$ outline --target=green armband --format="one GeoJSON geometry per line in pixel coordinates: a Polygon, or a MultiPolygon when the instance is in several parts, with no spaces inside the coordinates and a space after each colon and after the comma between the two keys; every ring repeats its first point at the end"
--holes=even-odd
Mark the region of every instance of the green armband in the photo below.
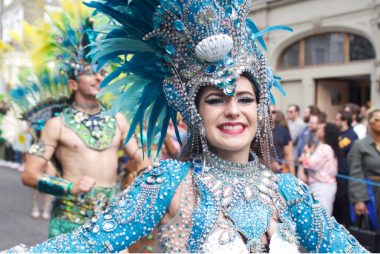
{"type": "Polygon", "coordinates": [[[39,178],[38,181],[37,186],[37,190],[41,192],[57,196],[60,196],[70,192],[70,191],[72,187],[73,183],[64,179],[51,176],[45,174],[39,178]]]}

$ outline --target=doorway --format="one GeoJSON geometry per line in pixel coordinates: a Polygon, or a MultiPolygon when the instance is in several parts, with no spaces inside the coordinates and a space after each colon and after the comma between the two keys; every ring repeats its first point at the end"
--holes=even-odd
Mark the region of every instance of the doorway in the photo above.
{"type": "Polygon", "coordinates": [[[363,75],[361,76],[354,76],[338,78],[320,79],[316,80],[315,103],[321,110],[327,114],[327,121],[333,121],[336,113],[343,109],[344,105],[349,102],[354,103],[360,105],[358,106],[366,105],[370,99],[370,75],[363,75]]]}

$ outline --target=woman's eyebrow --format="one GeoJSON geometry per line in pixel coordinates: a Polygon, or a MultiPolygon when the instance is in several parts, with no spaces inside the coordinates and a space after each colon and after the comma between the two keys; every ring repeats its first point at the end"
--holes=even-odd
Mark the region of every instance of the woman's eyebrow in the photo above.
{"type": "Polygon", "coordinates": [[[212,96],[223,97],[224,94],[221,92],[213,92],[209,94],[204,98],[206,99],[212,96]]]}
{"type": "Polygon", "coordinates": [[[236,96],[247,95],[255,96],[252,92],[246,91],[242,91],[238,92],[235,94],[236,96]]]}

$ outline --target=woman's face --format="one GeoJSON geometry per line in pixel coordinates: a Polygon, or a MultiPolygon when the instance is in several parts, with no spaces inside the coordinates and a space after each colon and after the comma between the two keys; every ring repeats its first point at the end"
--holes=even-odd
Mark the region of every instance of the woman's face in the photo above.
{"type": "Polygon", "coordinates": [[[236,92],[234,96],[227,96],[220,90],[211,86],[205,88],[200,96],[199,111],[204,123],[207,139],[209,143],[215,150],[216,154],[224,152],[249,152],[250,145],[255,136],[257,129],[257,104],[255,94],[252,83],[246,77],[242,76],[236,81],[236,92]]]}

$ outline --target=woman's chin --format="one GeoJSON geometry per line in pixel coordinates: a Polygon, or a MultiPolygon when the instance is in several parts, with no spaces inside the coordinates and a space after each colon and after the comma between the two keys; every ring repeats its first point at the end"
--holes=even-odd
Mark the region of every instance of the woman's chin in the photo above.
{"type": "Polygon", "coordinates": [[[233,152],[233,153],[245,151],[249,151],[249,145],[242,145],[242,142],[238,140],[236,141],[231,140],[231,141],[218,145],[215,149],[217,153],[218,151],[225,152],[233,152]]]}

